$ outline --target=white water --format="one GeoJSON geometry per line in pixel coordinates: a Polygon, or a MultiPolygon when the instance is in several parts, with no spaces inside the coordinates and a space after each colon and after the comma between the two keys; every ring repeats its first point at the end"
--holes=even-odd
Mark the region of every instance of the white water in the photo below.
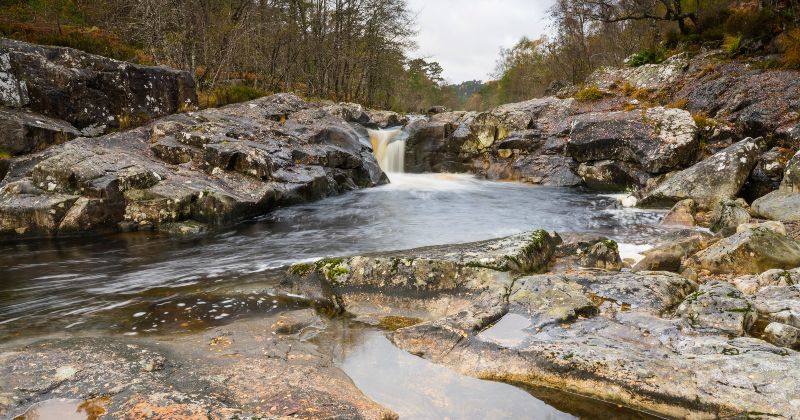
{"type": "Polygon", "coordinates": [[[404,172],[404,163],[405,149],[407,134],[400,129],[389,129],[387,130],[368,130],[374,153],[382,170],[387,173],[400,173],[404,172]]]}

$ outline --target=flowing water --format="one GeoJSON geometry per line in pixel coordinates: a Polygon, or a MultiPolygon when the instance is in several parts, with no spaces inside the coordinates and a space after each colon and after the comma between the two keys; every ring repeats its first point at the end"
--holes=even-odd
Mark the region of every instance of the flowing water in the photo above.
{"type": "MultiPolygon", "coordinates": [[[[0,338],[58,334],[96,333],[107,334],[168,333],[179,326],[203,328],[250,314],[266,314],[308,306],[293,296],[267,294],[259,296],[233,295],[229,291],[250,285],[277,285],[287,265],[320,258],[490,239],[541,228],[563,232],[584,232],[601,234],[620,241],[622,252],[635,252],[661,231],[656,225],[661,212],[622,208],[617,197],[586,193],[573,189],[538,187],[524,184],[486,181],[467,175],[397,173],[403,166],[404,132],[398,131],[375,131],[370,134],[381,165],[389,173],[391,184],[279,210],[237,226],[198,237],[180,238],[145,233],[0,244],[0,338]]],[[[370,329],[340,359],[340,366],[368,396],[410,418],[430,418],[525,417],[524,413],[539,413],[539,418],[573,418],[516,387],[464,377],[395,349],[381,333],[370,329]],[[423,388],[414,385],[428,376],[439,378],[423,388]],[[494,406],[486,406],[486,397],[492,397],[494,406]]],[[[46,405],[34,409],[44,412],[52,407],[46,405]]],[[[58,400],[51,404],[75,404],[58,400]]],[[[500,330],[497,341],[506,339],[500,330]]]]}

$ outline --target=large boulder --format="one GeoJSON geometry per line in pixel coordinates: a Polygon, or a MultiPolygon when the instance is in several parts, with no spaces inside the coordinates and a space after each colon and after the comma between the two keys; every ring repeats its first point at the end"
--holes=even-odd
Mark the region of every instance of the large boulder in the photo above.
{"type": "Polygon", "coordinates": [[[755,214],[766,219],[788,222],[800,221],[800,152],[791,158],[786,165],[782,181],[778,189],[754,201],[752,205],[752,209],[755,214]]]}
{"type": "Polygon", "coordinates": [[[659,185],[650,191],[639,201],[640,205],[647,206],[670,205],[685,199],[693,199],[700,207],[711,208],[716,206],[723,200],[735,198],[755,165],[760,154],[760,139],[747,138],[729,147],[707,159],[689,168],[669,176],[659,185]]]}
{"type": "Polygon", "coordinates": [[[141,66],[94,55],[70,48],[35,45],[7,39],[0,39],[0,104],[12,108],[27,108],[34,112],[65,121],[82,131],[86,135],[97,135],[112,129],[122,129],[140,125],[152,119],[193,108],[197,104],[194,80],[189,73],[162,67],[141,66]]]}
{"type": "Polygon", "coordinates": [[[134,130],[93,138],[80,138],[35,154],[14,159],[0,190],[0,235],[7,237],[61,235],[78,231],[166,229],[172,224],[192,221],[210,225],[224,224],[269,211],[277,206],[316,199],[355,189],[378,185],[386,180],[368,146],[364,145],[355,127],[313,103],[307,103],[292,95],[282,94],[223,108],[170,116],[134,130]]]}
{"type": "Polygon", "coordinates": [[[800,243],[764,227],[750,228],[721,240],[690,258],[687,262],[688,266],[713,273],[750,274],[758,274],[768,270],[777,268],[788,269],[800,267],[800,243]]]}
{"type": "Polygon", "coordinates": [[[614,160],[637,163],[648,173],[662,173],[687,166],[696,160],[699,144],[696,124],[688,112],[678,109],[658,108],[622,112],[605,112],[585,114],[575,117],[571,130],[567,153],[579,162],[614,160]]]}

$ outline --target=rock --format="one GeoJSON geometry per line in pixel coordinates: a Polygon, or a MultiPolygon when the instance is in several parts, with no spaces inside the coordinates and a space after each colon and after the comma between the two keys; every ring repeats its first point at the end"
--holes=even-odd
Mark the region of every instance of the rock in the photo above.
{"type": "Polygon", "coordinates": [[[509,305],[518,311],[531,314],[531,323],[533,328],[538,329],[551,325],[575,321],[579,316],[588,317],[596,315],[598,310],[594,303],[584,293],[583,287],[578,284],[557,276],[539,275],[540,276],[523,277],[515,281],[513,289],[509,297],[509,305]]]}
{"type": "Polygon", "coordinates": [[[775,322],[773,322],[768,324],[763,333],[763,338],[767,341],[778,346],[797,349],[800,344],[800,329],[792,326],[775,322]]]}
{"type": "Polygon", "coordinates": [[[795,327],[800,329],[800,285],[796,284],[785,286],[768,286],[760,289],[756,295],[755,305],[759,315],[773,322],[777,322],[795,327]]]}
{"type": "Polygon", "coordinates": [[[280,205],[312,200],[360,188],[374,186],[387,181],[369,147],[363,144],[355,127],[313,103],[307,103],[292,95],[282,94],[221,108],[166,117],[134,130],[93,138],[80,138],[13,161],[8,173],[0,187],[0,237],[50,236],[87,231],[165,229],[188,222],[212,226],[230,223],[268,211],[280,205]]]}
{"type": "Polygon", "coordinates": [[[789,149],[775,147],[761,155],[753,171],[743,187],[741,194],[744,199],[751,202],[779,188],[783,179],[784,169],[791,156],[789,149]]]}
{"type": "Polygon", "coordinates": [[[748,138],[739,142],[703,161],[689,168],[671,175],[643,197],[639,204],[643,206],[671,205],[679,201],[691,198],[700,206],[706,208],[712,208],[717,205],[723,200],[735,198],[757,161],[759,154],[759,144],[760,140],[748,138]]]}
{"type": "Polygon", "coordinates": [[[618,85],[620,81],[629,83],[632,87],[637,89],[658,90],[671,85],[682,79],[685,71],[689,66],[689,57],[687,53],[682,53],[671,56],[661,64],[647,64],[636,67],[626,67],[620,68],[604,67],[592,73],[585,82],[589,85],[594,84],[602,88],[608,89],[618,85]]]}
{"type": "Polygon", "coordinates": [[[677,109],[668,109],[659,107],[640,111],[592,113],[576,116],[573,122],[566,153],[579,162],[585,162],[603,160],[615,160],[636,163],[649,173],[657,174],[684,167],[692,163],[696,157],[699,145],[696,134],[697,128],[689,112],[677,109]]]}
{"type": "Polygon", "coordinates": [[[796,72],[784,70],[763,70],[742,61],[722,61],[712,58],[697,57],[693,61],[689,76],[676,94],[674,99],[687,101],[686,109],[692,112],[708,112],[712,118],[730,122],[737,125],[745,136],[762,136],[794,124],[799,111],[796,106],[800,98],[800,84],[796,72]]]}
{"type": "Polygon", "coordinates": [[[735,336],[743,336],[751,329],[756,317],[755,308],[745,295],[733,286],[728,283],[714,281],[701,285],[698,291],[687,297],[685,301],[678,306],[677,313],[693,327],[700,330],[706,330],[710,329],[735,336]]]}
{"type": "Polygon", "coordinates": [[[751,274],[758,274],[770,269],[779,268],[787,269],[800,267],[800,245],[795,241],[766,228],[755,228],[735,234],[718,242],[693,256],[687,261],[687,265],[702,270],[707,270],[712,273],[751,274]]]}
{"type": "Polygon", "coordinates": [[[614,271],[620,271],[622,268],[622,262],[619,253],[618,245],[615,241],[608,240],[604,241],[600,241],[591,246],[587,253],[583,254],[580,259],[581,266],[588,268],[596,268],[614,271]]]}
{"type": "Polygon", "coordinates": [[[581,185],[582,180],[575,172],[576,163],[570,158],[558,155],[542,155],[530,154],[508,162],[497,163],[490,160],[474,164],[485,168],[478,173],[483,173],[490,179],[511,180],[546,186],[559,187],[571,187],[581,185]]]}
{"type": "Polygon", "coordinates": [[[635,272],[644,271],[667,271],[676,273],[681,272],[682,264],[685,259],[694,254],[700,249],[708,245],[711,239],[698,232],[690,236],[663,243],[653,248],[643,252],[644,258],[637,263],[631,270],[635,272]]]}
{"type": "Polygon", "coordinates": [[[717,220],[711,228],[712,232],[719,233],[724,236],[728,236],[738,232],[738,227],[751,221],[749,207],[743,199],[740,198],[735,200],[729,200],[723,201],[718,209],[719,216],[717,220]]]}
{"type": "Polygon", "coordinates": [[[692,227],[696,226],[695,217],[697,206],[694,200],[690,199],[686,199],[678,202],[672,208],[664,217],[661,222],[662,225],[668,225],[692,227]]]}
{"type": "Polygon", "coordinates": [[[431,106],[427,111],[428,114],[431,115],[439,114],[448,112],[449,111],[446,107],[442,106],[431,106]]]}
{"type": "Polygon", "coordinates": [[[792,158],[786,165],[781,184],[778,190],[774,191],[763,196],[754,201],[752,205],[753,212],[757,215],[768,219],[786,222],[800,221],[800,153],[792,158]]]}
{"type": "Polygon", "coordinates": [[[145,123],[152,119],[193,108],[197,104],[194,80],[189,73],[161,67],[140,66],[90,54],[71,48],[35,45],[8,39],[0,39],[0,104],[14,108],[26,107],[34,112],[65,121],[88,135],[97,135],[112,129],[134,127],[145,123]]]}
{"type": "Polygon", "coordinates": [[[649,175],[636,165],[620,161],[605,160],[603,161],[588,163],[581,163],[577,170],[578,175],[586,186],[591,189],[603,191],[624,191],[636,189],[643,187],[646,183],[649,175]]]}
{"type": "Polygon", "coordinates": [[[776,269],[772,269],[758,275],[744,276],[734,279],[734,285],[743,292],[749,295],[754,295],[763,288],[771,286],[788,286],[800,283],[800,274],[796,269],[790,270],[776,269]]]}
{"type": "Polygon", "coordinates": [[[766,221],[768,222],[754,223],[746,223],[738,225],[736,229],[736,233],[740,233],[745,231],[754,229],[759,228],[764,228],[772,231],[780,235],[787,236],[787,231],[786,227],[782,222],[776,221],[766,221]]]}
{"type": "Polygon", "coordinates": [[[43,150],[52,145],[63,143],[79,136],[80,132],[68,123],[42,115],[16,109],[0,107],[0,132],[4,133],[0,139],[0,151],[13,156],[43,150]]]}

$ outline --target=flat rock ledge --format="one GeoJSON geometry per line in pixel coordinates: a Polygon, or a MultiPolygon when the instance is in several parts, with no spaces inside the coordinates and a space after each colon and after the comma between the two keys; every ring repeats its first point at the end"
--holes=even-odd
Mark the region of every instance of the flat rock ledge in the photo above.
{"type": "Polygon", "coordinates": [[[0,239],[59,236],[89,232],[148,230],[188,233],[262,214],[278,206],[307,201],[387,182],[363,136],[363,126],[350,122],[362,117],[345,106],[307,103],[293,95],[280,94],[246,103],[198,112],[172,115],[133,130],[94,138],[79,138],[41,152],[13,159],[0,186],[0,239]]]}
{"type": "MultiPolygon", "coordinates": [[[[389,338],[402,349],[471,376],[517,384],[552,387],[663,416],[682,418],[705,418],[761,416],[795,419],[800,413],[800,353],[763,340],[778,333],[782,342],[794,344],[790,316],[776,316],[774,307],[788,305],[761,295],[763,314],[756,309],[755,300],[727,283],[711,282],[700,285],[681,275],[665,272],[636,272],[583,268],[539,274],[493,266],[501,249],[517,256],[527,234],[495,241],[326,260],[295,266],[288,271],[298,285],[313,279],[329,285],[341,301],[342,310],[366,322],[380,323],[385,316],[416,316],[416,324],[397,329],[389,338]],[[494,255],[485,256],[486,263],[476,264],[474,249],[493,249],[494,255]],[[754,320],[766,317],[776,324],[766,332],[754,320]]],[[[551,268],[572,244],[555,244],[556,252],[541,257],[551,268]]]]}

